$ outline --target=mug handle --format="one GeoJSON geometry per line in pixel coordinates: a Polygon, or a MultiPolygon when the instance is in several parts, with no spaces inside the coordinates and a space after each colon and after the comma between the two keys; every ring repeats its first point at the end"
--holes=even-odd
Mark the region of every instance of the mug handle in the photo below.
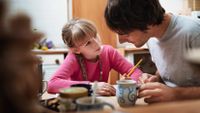
{"type": "MultiPolygon", "coordinates": [[[[136,88],[137,92],[136,96],[137,96],[138,99],[138,90],[140,89],[141,85],[142,84],[137,84],[136,88]]],[[[136,100],[137,100],[137,99],[136,98],[136,100]]]]}
{"type": "Polygon", "coordinates": [[[108,106],[113,110],[115,110],[115,108],[112,104],[106,102],[102,103],[103,105],[104,106],[108,106]]]}

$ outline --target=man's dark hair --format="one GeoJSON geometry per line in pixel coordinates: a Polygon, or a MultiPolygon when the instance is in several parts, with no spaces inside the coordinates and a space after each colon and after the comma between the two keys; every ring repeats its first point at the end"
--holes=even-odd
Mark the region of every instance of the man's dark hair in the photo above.
{"type": "Polygon", "coordinates": [[[157,25],[161,24],[164,18],[164,14],[165,12],[164,8],[160,5],[159,0],[108,0],[107,6],[106,7],[104,16],[107,24],[110,29],[118,33],[119,34],[125,34],[129,33],[134,30],[140,30],[145,32],[148,29],[148,25],[157,25]]]}

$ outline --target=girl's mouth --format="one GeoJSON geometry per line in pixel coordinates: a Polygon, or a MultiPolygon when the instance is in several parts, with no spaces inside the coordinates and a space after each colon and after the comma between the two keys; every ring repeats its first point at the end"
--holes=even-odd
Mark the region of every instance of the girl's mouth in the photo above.
{"type": "Polygon", "coordinates": [[[100,48],[99,48],[95,51],[100,51],[102,49],[100,48]]]}

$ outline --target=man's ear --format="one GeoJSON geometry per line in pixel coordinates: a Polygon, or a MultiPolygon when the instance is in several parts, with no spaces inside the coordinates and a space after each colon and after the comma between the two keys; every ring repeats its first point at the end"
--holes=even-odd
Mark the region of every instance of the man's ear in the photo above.
{"type": "Polygon", "coordinates": [[[79,48],[77,48],[73,47],[75,48],[70,48],[71,51],[76,54],[80,54],[80,52],[79,48]]]}

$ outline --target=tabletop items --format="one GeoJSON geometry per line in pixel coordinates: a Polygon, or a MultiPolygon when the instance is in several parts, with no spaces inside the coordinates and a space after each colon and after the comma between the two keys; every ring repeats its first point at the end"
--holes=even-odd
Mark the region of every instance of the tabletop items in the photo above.
{"type": "MultiPolygon", "coordinates": [[[[61,89],[58,96],[47,100],[46,102],[47,108],[52,109],[50,110],[58,111],[62,113],[67,112],[85,111],[98,110],[103,110],[105,106],[109,106],[105,108],[110,108],[107,110],[113,110],[118,107],[130,107],[135,106],[135,105],[137,98],[137,85],[135,81],[133,80],[119,80],[115,86],[115,87],[117,90],[117,94],[116,96],[106,97],[108,96],[102,97],[104,96],[98,96],[94,98],[90,95],[94,95],[91,92],[95,93],[95,91],[91,91],[91,90],[95,90],[95,87],[97,87],[97,82],[95,82],[92,86],[88,86],[88,84],[75,84],[68,88],[65,88],[61,89]],[[91,93],[89,96],[88,93],[91,93]],[[91,100],[96,99],[93,101],[91,100]]],[[[43,105],[45,102],[46,101],[43,101],[43,105]]]]}
{"type": "Polygon", "coordinates": [[[76,99],[83,97],[88,96],[88,90],[86,88],[82,87],[71,87],[69,88],[65,88],[60,90],[58,98],[59,102],[59,104],[58,108],[61,113],[63,113],[69,111],[76,111],[76,102],[75,104],[76,99]]]}
{"type": "MultiPolygon", "coordinates": [[[[198,112],[199,110],[200,100],[193,101],[195,100],[187,101],[163,103],[156,104],[150,105],[144,102],[144,98],[137,98],[135,103],[129,107],[124,107],[119,104],[116,96],[98,96],[97,99],[99,99],[94,101],[97,103],[99,103],[99,101],[102,101],[110,104],[114,106],[116,110],[112,110],[112,108],[104,107],[109,109],[102,109],[102,106],[106,106],[101,104],[97,107],[97,108],[103,111],[96,111],[98,110],[92,111],[89,112],[93,113],[132,113],[147,113],[145,112],[152,113],[165,113],[174,112],[178,113],[179,112],[183,113],[198,112]],[[170,108],[172,109],[169,109],[170,108]]],[[[43,95],[43,99],[46,99],[48,99],[49,100],[45,102],[44,100],[43,101],[44,103],[48,103],[49,104],[52,110],[56,110],[52,108],[55,108],[55,106],[58,106],[58,101],[57,96],[48,94],[49,93],[45,93],[47,97],[44,97],[43,95]],[[52,98],[50,99],[47,98],[52,98]]],[[[89,98],[89,105],[90,107],[87,109],[85,109],[85,106],[83,111],[82,107],[76,107],[78,108],[74,111],[72,112],[76,112],[79,109],[78,113],[79,112],[85,111],[83,113],[89,109],[90,110],[94,110],[93,108],[93,106],[96,110],[95,106],[97,105],[92,106],[92,108],[90,108],[91,103],[91,97],[85,96],[87,97],[80,97],[79,99],[84,98],[89,98]]],[[[134,82],[130,82],[134,87],[134,82]]],[[[82,102],[84,105],[88,103],[86,102],[82,102]]],[[[115,88],[119,87],[119,82],[118,84],[115,88]]],[[[78,99],[77,100],[76,98],[76,103],[78,103],[78,99]]],[[[122,80],[120,83],[123,84],[122,80]]],[[[136,87],[136,91],[137,93],[137,89],[136,87]]],[[[128,90],[128,89],[129,88],[125,89],[128,90]]],[[[57,111],[59,112],[58,109],[57,111]]],[[[131,90],[130,88],[129,90],[131,90]]],[[[122,90],[121,92],[123,92],[122,90]]]]}

